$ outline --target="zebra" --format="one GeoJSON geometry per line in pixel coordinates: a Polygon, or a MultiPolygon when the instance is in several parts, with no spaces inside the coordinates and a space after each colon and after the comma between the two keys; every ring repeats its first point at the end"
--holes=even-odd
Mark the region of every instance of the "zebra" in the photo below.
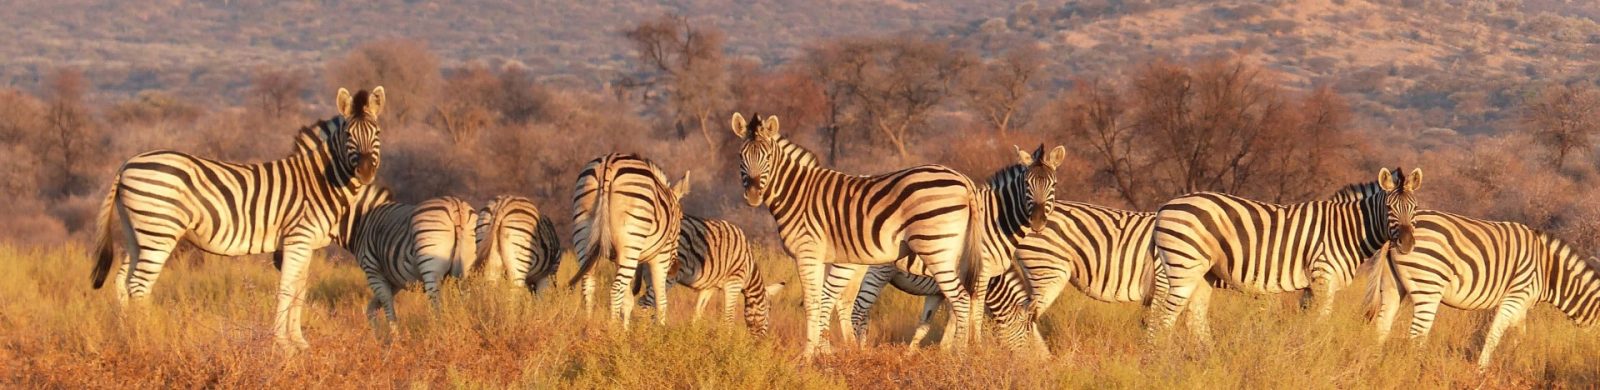
{"type": "MultiPolygon", "coordinates": [[[[1056,180],[1055,171],[1067,154],[1063,146],[1058,146],[1046,153],[1042,144],[1034,152],[1029,153],[1014,146],[1018,163],[1003,168],[991,176],[990,180],[976,189],[977,197],[985,203],[982,236],[985,275],[980,275],[973,288],[988,292],[988,281],[1014,268],[1013,259],[1019,239],[1041,232],[1048,220],[1054,219],[1049,207],[1054,201],[1056,180]]],[[[932,313],[943,301],[932,278],[908,273],[899,269],[907,266],[913,259],[899,259],[895,266],[877,265],[864,277],[853,305],[841,305],[839,319],[845,335],[865,333],[869,311],[885,284],[891,284],[905,292],[926,297],[923,311],[910,346],[914,350],[929,330],[932,313]]],[[[985,299],[990,313],[1007,313],[1008,324],[1012,313],[1022,314],[1019,309],[1028,303],[1024,301],[999,301],[985,299]]],[[[1023,348],[1032,330],[1010,325],[1006,330],[1003,342],[1014,348],[1023,348]]],[[[1007,285],[1002,291],[1013,288],[1007,285]]]]}
{"type": "Polygon", "coordinates": [[[1439,211],[1422,210],[1415,217],[1415,246],[1408,251],[1394,247],[1373,268],[1367,299],[1369,317],[1373,317],[1380,343],[1386,339],[1402,300],[1413,303],[1410,337],[1415,340],[1425,339],[1432,327],[1441,303],[1463,310],[1496,310],[1478,358],[1479,369],[1486,368],[1507,327],[1520,327],[1530,307],[1539,302],[1550,303],[1582,327],[1590,327],[1600,321],[1600,259],[1585,257],[1564,241],[1519,223],[1487,221],[1439,211]]]}
{"type": "Polygon", "coordinates": [[[95,289],[103,286],[113,264],[112,231],[117,227],[123,228],[126,258],[115,279],[119,304],[142,302],[151,291],[161,271],[176,246],[185,240],[201,250],[220,255],[235,256],[274,252],[274,262],[281,269],[274,323],[275,344],[288,355],[310,348],[300,329],[308,270],[312,252],[331,243],[340,218],[357,192],[374,181],[380,164],[379,117],[386,99],[382,86],[353,94],[340,88],[335,101],[340,115],[300,129],[293,154],[280,160],[246,164],[207,159],[167,150],[144,152],[124,162],[98,212],[95,244],[90,248],[97,261],[91,275],[95,289]]]}
{"type": "Polygon", "coordinates": [[[534,204],[526,198],[515,196],[499,196],[479,210],[476,229],[478,256],[477,264],[483,269],[485,280],[498,280],[502,277],[519,282],[531,292],[550,289],[551,279],[558,271],[562,247],[551,218],[542,214],[534,204]]]}
{"type": "Polygon", "coordinates": [[[921,261],[912,268],[913,273],[933,276],[953,307],[951,321],[956,337],[944,339],[943,347],[950,348],[952,339],[966,340],[971,298],[967,289],[980,264],[976,262],[977,232],[983,205],[976,199],[972,181],[955,170],[936,165],[925,165],[874,176],[853,176],[821,167],[815,154],[780,136],[777,117],[748,121],[736,112],[731,123],[734,134],[744,140],[740,153],[741,178],[746,203],[753,207],[765,206],[777,222],[779,236],[787,253],[795,258],[807,314],[804,360],[831,349],[822,339],[841,289],[854,282],[866,266],[888,264],[909,254],[921,261]]]}
{"type": "Polygon", "coordinates": [[[1170,201],[1158,209],[1152,241],[1155,253],[1163,264],[1156,283],[1165,286],[1151,306],[1148,321],[1151,340],[1171,327],[1187,304],[1191,330],[1201,341],[1211,341],[1206,311],[1214,284],[1254,293],[1273,293],[1304,290],[1300,305],[1308,309],[1314,299],[1319,317],[1324,318],[1331,312],[1332,295],[1352,280],[1357,266],[1376,253],[1383,244],[1393,242],[1398,250],[1408,251],[1412,244],[1412,215],[1416,206],[1415,194],[1422,180],[1421,169],[1413,170],[1409,176],[1382,169],[1377,182],[1348,185],[1329,200],[1287,205],[1264,203],[1224,194],[1204,192],[1187,195],[1170,201]]]}
{"type": "MultiPolygon", "coordinates": [[[[667,311],[666,280],[677,252],[682,214],[680,200],[688,193],[689,173],[670,188],[667,178],[657,165],[636,155],[614,153],[590,160],[580,172],[574,194],[574,240],[579,268],[568,285],[582,284],[583,304],[586,312],[592,312],[594,283],[591,273],[598,257],[610,258],[617,263],[618,269],[611,291],[611,316],[613,321],[620,320],[624,328],[630,325],[632,306],[624,302],[630,286],[634,281],[636,269],[642,263],[651,267],[652,286],[659,299],[660,313],[667,311]]],[[[665,324],[666,316],[657,314],[656,323],[665,324]]]]}
{"type": "Polygon", "coordinates": [[[1040,233],[1028,235],[1017,244],[1017,260],[1027,277],[1027,285],[1032,288],[1031,311],[1027,317],[1031,322],[1042,316],[1070,283],[1089,298],[1105,302],[1140,302],[1148,305],[1156,290],[1156,272],[1160,264],[1150,249],[1157,213],[1130,211],[1071,201],[1055,201],[1046,228],[1040,233]]]}
{"type": "Polygon", "coordinates": [[[359,195],[342,222],[341,232],[336,241],[355,256],[373,293],[366,312],[375,332],[379,329],[377,313],[381,308],[386,314],[391,336],[395,331],[394,293],[419,282],[436,312],[440,306],[439,287],[445,277],[458,278],[471,271],[477,258],[473,229],[479,216],[467,202],[453,197],[433,198],[414,205],[393,202],[388,189],[370,184],[359,195]]]}
{"type": "MultiPolygon", "coordinates": [[[[743,231],[730,222],[685,215],[682,221],[675,266],[668,279],[698,292],[693,319],[698,321],[714,290],[721,289],[724,294],[723,320],[731,323],[738,303],[743,302],[746,326],[754,335],[766,335],[770,328],[768,297],[782,289],[782,284],[766,285],[760,270],[752,255],[743,231]]],[[[639,301],[641,307],[655,307],[655,293],[646,291],[639,301]]],[[[640,280],[647,280],[648,268],[640,270],[640,280]]],[[[634,288],[635,295],[643,290],[643,283],[635,283],[634,288]]]]}

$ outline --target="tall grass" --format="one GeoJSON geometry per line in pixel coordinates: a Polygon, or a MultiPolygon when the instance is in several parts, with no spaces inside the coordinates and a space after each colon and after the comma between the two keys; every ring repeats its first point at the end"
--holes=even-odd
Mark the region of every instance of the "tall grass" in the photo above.
{"type": "MultiPolygon", "coordinates": [[[[116,308],[111,291],[89,289],[89,261],[79,246],[51,248],[0,247],[0,344],[0,384],[22,387],[287,387],[574,387],[772,388],[987,387],[1036,388],[1221,388],[1576,387],[1600,386],[1600,336],[1578,328],[1549,308],[1536,309],[1524,329],[1510,337],[1491,368],[1480,375],[1472,363],[1485,314],[1445,311],[1431,339],[1418,348],[1399,340],[1379,346],[1359,314],[1359,291],[1342,292],[1335,315],[1325,324],[1299,312],[1295,297],[1217,293],[1212,315],[1217,340],[1209,347],[1186,340],[1181,329],[1173,342],[1154,348],[1144,346],[1140,306],[1093,303],[1070,291],[1042,322],[1055,357],[1045,361],[1016,358],[1003,351],[980,351],[967,355],[942,354],[930,347],[910,356],[901,354],[921,299],[890,292],[873,313],[870,348],[843,347],[809,365],[797,358],[803,332],[800,294],[789,259],[770,252],[758,256],[774,281],[791,281],[774,303],[774,336],[770,339],[750,338],[739,325],[714,321],[688,322],[693,295],[684,288],[673,289],[668,327],[651,325],[649,312],[636,312],[632,331],[609,329],[600,306],[594,318],[584,315],[575,293],[563,288],[540,296],[479,283],[454,283],[446,291],[442,310],[434,314],[418,291],[399,296],[399,335],[387,347],[371,332],[363,313],[369,294],[359,270],[347,263],[323,260],[314,265],[305,329],[313,350],[284,360],[272,346],[271,315],[277,274],[264,259],[217,260],[168,266],[147,306],[124,313],[116,308]]],[[[1404,317],[1395,332],[1404,335],[1404,317]]],[[[572,273],[569,261],[561,282],[572,273]]]]}

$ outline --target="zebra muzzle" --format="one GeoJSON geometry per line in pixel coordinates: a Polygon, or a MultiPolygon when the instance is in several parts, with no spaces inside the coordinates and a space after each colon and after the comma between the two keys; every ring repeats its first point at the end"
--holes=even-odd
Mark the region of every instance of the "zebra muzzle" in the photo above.
{"type": "Polygon", "coordinates": [[[747,204],[752,207],[757,207],[761,206],[762,200],[762,196],[764,193],[764,189],[757,187],[746,187],[744,191],[744,198],[747,204]]]}
{"type": "Polygon", "coordinates": [[[357,185],[363,185],[373,183],[375,180],[379,165],[377,155],[374,153],[362,155],[357,164],[356,175],[357,185]]]}
{"type": "Polygon", "coordinates": [[[1403,255],[1408,254],[1412,251],[1415,243],[1414,234],[1413,235],[1414,229],[1409,226],[1403,226],[1398,228],[1394,237],[1394,242],[1393,249],[1398,253],[1403,255]]]}

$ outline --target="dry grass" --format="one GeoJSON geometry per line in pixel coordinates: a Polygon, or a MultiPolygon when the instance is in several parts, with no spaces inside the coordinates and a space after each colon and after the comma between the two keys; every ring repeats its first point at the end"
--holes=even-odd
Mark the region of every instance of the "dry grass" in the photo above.
{"type": "MultiPolygon", "coordinates": [[[[635,313],[642,324],[631,331],[615,331],[581,313],[576,296],[565,289],[531,299],[520,291],[502,295],[495,287],[464,283],[448,290],[442,312],[431,316],[420,292],[400,296],[400,338],[387,348],[375,340],[362,313],[369,295],[357,269],[345,263],[317,263],[305,322],[313,350],[293,359],[282,359],[272,348],[269,313],[277,274],[263,261],[216,261],[169,266],[148,309],[120,316],[109,291],[88,289],[88,262],[80,248],[0,248],[0,331],[0,385],[32,388],[133,386],[138,387],[529,387],[816,388],[932,387],[1093,388],[1197,388],[1592,387],[1600,383],[1600,338],[1576,327],[1549,309],[1536,310],[1524,331],[1510,338],[1493,368],[1480,375],[1471,364],[1482,315],[1446,311],[1428,345],[1415,349],[1401,341],[1375,346],[1355,307],[1360,292],[1343,293],[1332,324],[1317,324],[1296,310],[1293,297],[1255,297],[1220,292],[1213,306],[1217,341],[1209,350],[1181,340],[1155,351],[1141,346],[1140,307],[1087,302],[1071,292],[1045,319],[1045,333],[1056,356],[1050,361],[1026,361],[997,351],[959,357],[929,350],[907,357],[900,354],[921,301],[901,294],[889,294],[874,315],[875,349],[846,349],[810,365],[797,362],[800,327],[799,288],[786,289],[775,304],[774,340],[754,340],[737,327],[710,322],[688,324],[691,295],[680,287],[673,292],[671,326],[648,326],[648,313],[635,313]]],[[[784,257],[762,256],[775,280],[793,280],[793,267],[784,257]]]]}

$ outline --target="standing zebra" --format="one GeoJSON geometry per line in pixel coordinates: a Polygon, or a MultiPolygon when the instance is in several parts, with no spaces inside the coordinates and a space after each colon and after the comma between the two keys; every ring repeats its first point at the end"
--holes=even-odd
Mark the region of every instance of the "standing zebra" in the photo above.
{"type": "MultiPolygon", "coordinates": [[[[1018,243],[1023,237],[1041,232],[1050,218],[1050,206],[1054,200],[1057,168],[1066,155],[1064,147],[1058,146],[1047,153],[1041,144],[1032,154],[1014,147],[1018,163],[1003,168],[991,176],[990,180],[976,189],[978,199],[985,203],[980,232],[984,273],[977,278],[973,288],[988,293],[990,280],[1015,269],[1013,259],[1018,243]]],[[[859,335],[865,332],[869,312],[885,284],[891,284],[905,292],[926,297],[923,311],[910,347],[915,349],[929,329],[932,312],[943,300],[932,278],[916,275],[902,271],[915,259],[899,259],[894,266],[884,265],[876,266],[864,277],[853,305],[841,305],[839,319],[847,337],[853,333],[859,335]],[[852,323],[847,327],[843,322],[847,320],[852,323]]],[[[990,313],[1019,313],[1027,303],[1024,296],[1008,295],[1025,301],[998,301],[985,298],[983,293],[973,299],[984,299],[990,313]]],[[[1022,348],[1031,334],[1031,329],[1008,327],[1003,342],[1014,348],[1022,348]]],[[[976,333],[982,328],[974,327],[976,333]]]]}
{"type": "MultiPolygon", "coordinates": [[[[680,201],[688,192],[688,173],[674,186],[669,186],[665,174],[653,163],[633,154],[610,154],[589,161],[579,174],[574,196],[574,239],[579,269],[569,284],[582,283],[585,311],[592,311],[594,283],[591,273],[598,257],[610,258],[617,263],[618,269],[611,291],[611,313],[613,320],[620,319],[625,328],[629,325],[633,305],[625,303],[630,286],[634,281],[637,267],[642,263],[652,268],[652,285],[662,313],[667,310],[666,279],[673,264],[679,241],[680,225],[683,218],[680,201]]],[[[665,315],[656,315],[656,323],[665,324],[665,315]]]]}
{"type": "Polygon", "coordinates": [[[373,293],[366,311],[375,332],[379,329],[377,313],[381,308],[387,316],[391,335],[395,325],[394,293],[420,281],[435,311],[440,307],[439,286],[445,277],[460,278],[471,270],[477,257],[473,232],[478,216],[468,203],[455,197],[434,198],[414,205],[392,202],[388,189],[373,184],[361,192],[344,219],[338,243],[355,255],[373,293]]]}
{"type": "Polygon", "coordinates": [[[1163,275],[1167,291],[1151,307],[1150,335],[1162,334],[1172,326],[1187,304],[1191,331],[1202,340],[1210,341],[1206,310],[1214,284],[1259,294],[1305,290],[1301,303],[1304,308],[1315,298],[1318,315],[1325,317],[1331,312],[1332,294],[1352,281],[1356,267],[1392,240],[1401,251],[1408,251],[1412,243],[1412,215],[1416,205],[1415,195],[1421,180],[1421,169],[1413,170],[1409,177],[1382,169],[1377,183],[1351,184],[1340,191],[1330,200],[1288,205],[1264,203],[1224,194],[1204,192],[1179,197],[1159,207],[1153,240],[1155,252],[1165,266],[1163,275]]]}
{"type": "MultiPolygon", "coordinates": [[[[743,301],[746,326],[755,335],[765,335],[770,328],[768,297],[781,289],[782,284],[766,285],[762,274],[752,255],[743,231],[728,221],[706,219],[685,215],[681,224],[676,264],[667,278],[698,292],[693,319],[698,321],[714,290],[720,289],[724,294],[723,321],[731,322],[738,303],[743,301]]],[[[642,307],[654,307],[655,293],[646,290],[639,302],[642,307]]],[[[636,283],[633,288],[636,295],[643,289],[643,283],[636,283]]],[[[643,275],[651,272],[647,268],[639,270],[643,275]]]]}
{"type": "Polygon", "coordinates": [[[1092,299],[1107,302],[1148,302],[1155,292],[1156,270],[1159,264],[1150,249],[1157,215],[1152,212],[1135,212],[1076,202],[1056,201],[1046,227],[1042,232],[1029,235],[1018,243],[1017,260],[1026,273],[1032,292],[1031,319],[1037,319],[1052,305],[1069,283],[1092,299]]]}
{"type": "Polygon", "coordinates": [[[1486,368],[1506,329],[1521,324],[1527,312],[1537,302],[1548,302],[1581,326],[1593,326],[1600,318],[1600,260],[1583,256],[1563,241],[1519,223],[1485,221],[1443,212],[1426,210],[1417,212],[1415,220],[1415,245],[1409,252],[1397,247],[1387,252],[1388,260],[1380,259],[1368,288],[1369,316],[1375,310],[1379,341],[1385,340],[1403,298],[1413,303],[1413,311],[1410,338],[1423,340],[1431,330],[1441,303],[1463,310],[1496,310],[1485,338],[1478,362],[1480,368],[1486,368]]]}
{"type": "Polygon", "coordinates": [[[479,211],[476,231],[479,267],[484,267],[485,279],[493,281],[503,277],[520,283],[533,292],[549,288],[551,279],[558,270],[562,248],[551,218],[540,213],[539,209],[528,199],[515,196],[498,196],[479,211]]]}
{"type": "Polygon", "coordinates": [[[210,253],[233,256],[274,252],[275,262],[282,267],[274,325],[275,343],[288,354],[309,348],[300,330],[307,275],[312,252],[329,244],[354,193],[374,181],[380,164],[379,117],[385,102],[382,86],[353,95],[341,88],[335,100],[340,116],[300,129],[293,154],[283,159],[263,163],[243,164],[206,159],[174,151],[151,151],[125,161],[99,210],[96,245],[92,246],[97,262],[92,274],[94,288],[102,287],[114,262],[111,234],[119,226],[126,237],[127,260],[116,276],[119,302],[142,301],[151,290],[172,251],[182,240],[210,253]]]}
{"type": "Polygon", "coordinates": [[[748,122],[737,113],[732,117],[732,131],[744,141],[741,150],[741,177],[746,203],[756,208],[765,203],[777,223],[784,249],[795,258],[807,312],[805,358],[829,347],[822,340],[841,289],[852,282],[866,266],[892,263],[909,255],[921,260],[912,272],[933,276],[954,308],[951,318],[956,337],[944,339],[946,348],[953,339],[966,339],[971,299],[967,287],[976,267],[977,232],[982,216],[982,204],[975,198],[973,185],[967,177],[951,169],[936,165],[926,165],[875,176],[849,175],[821,167],[813,153],[781,137],[776,116],[748,122]]]}

